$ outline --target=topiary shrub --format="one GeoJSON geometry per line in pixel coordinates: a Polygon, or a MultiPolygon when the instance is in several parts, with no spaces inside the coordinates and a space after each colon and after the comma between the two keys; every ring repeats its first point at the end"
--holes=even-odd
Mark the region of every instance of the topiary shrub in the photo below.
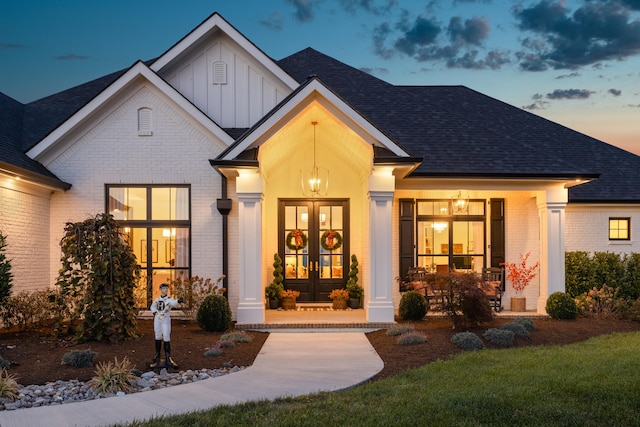
{"type": "Polygon", "coordinates": [[[515,336],[523,338],[528,339],[530,338],[528,330],[521,324],[514,322],[510,322],[502,325],[500,329],[504,330],[508,330],[513,332],[515,336]]]}
{"type": "Polygon", "coordinates": [[[228,302],[226,298],[220,295],[209,295],[203,302],[198,310],[196,319],[199,326],[204,330],[211,332],[222,332],[226,331],[230,324],[232,319],[232,313],[228,302]]]}
{"type": "Polygon", "coordinates": [[[97,353],[89,349],[85,350],[72,350],[64,354],[62,358],[62,363],[65,365],[78,368],[91,367],[93,366],[93,362],[97,354],[97,353]]]}
{"type": "Polygon", "coordinates": [[[537,329],[532,319],[527,317],[519,317],[515,319],[511,322],[518,323],[524,326],[526,330],[531,331],[533,331],[537,329]]]}
{"type": "Polygon", "coordinates": [[[514,343],[514,339],[515,335],[512,331],[503,329],[490,328],[482,335],[485,339],[494,344],[501,347],[512,347],[514,343]]]}
{"type": "Polygon", "coordinates": [[[427,301],[425,297],[416,291],[410,291],[403,294],[399,306],[399,317],[405,320],[421,320],[426,315],[428,308],[427,301]]]}
{"type": "Polygon", "coordinates": [[[471,332],[462,332],[456,334],[451,338],[451,342],[455,345],[466,351],[473,351],[483,349],[484,345],[481,339],[475,334],[471,332]]]}
{"type": "Polygon", "coordinates": [[[416,332],[408,332],[397,337],[397,343],[401,345],[414,345],[421,344],[426,342],[426,335],[416,332]]]}
{"type": "Polygon", "coordinates": [[[389,336],[396,336],[404,334],[409,332],[413,332],[415,329],[412,325],[400,324],[392,327],[387,330],[386,335],[389,336]]]}
{"type": "Polygon", "coordinates": [[[573,298],[566,293],[556,292],[549,296],[546,305],[546,310],[550,317],[554,319],[571,320],[576,319],[577,313],[577,307],[573,298]]]}

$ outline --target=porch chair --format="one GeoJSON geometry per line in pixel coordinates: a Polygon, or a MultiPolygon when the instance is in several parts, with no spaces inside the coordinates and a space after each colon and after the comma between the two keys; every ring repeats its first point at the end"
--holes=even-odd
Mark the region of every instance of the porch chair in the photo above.
{"type": "Polygon", "coordinates": [[[489,300],[492,308],[497,312],[502,311],[502,296],[504,292],[504,272],[503,268],[483,268],[482,273],[482,281],[481,288],[489,300]]]}

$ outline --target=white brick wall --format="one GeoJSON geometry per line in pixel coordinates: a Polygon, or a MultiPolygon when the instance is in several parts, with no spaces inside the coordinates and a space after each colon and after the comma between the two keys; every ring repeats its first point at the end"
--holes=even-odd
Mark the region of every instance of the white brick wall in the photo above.
{"type": "Polygon", "coordinates": [[[224,144],[199,124],[186,116],[172,101],[152,88],[142,86],[126,99],[121,100],[107,110],[99,112],[100,116],[91,121],[92,127],[77,133],[68,140],[67,148],[46,165],[54,173],[61,179],[72,184],[72,188],[65,193],[57,193],[52,197],[49,269],[50,280],[55,280],[59,267],[60,248],[59,243],[66,223],[80,221],[105,210],[105,183],[141,184],[190,184],[192,208],[192,274],[207,278],[216,279],[222,274],[222,250],[221,217],[216,208],[216,200],[221,195],[221,177],[209,164],[209,159],[213,159],[225,148],[224,144]],[[142,107],[151,107],[155,125],[152,136],[138,136],[137,110],[142,107]]]}
{"type": "Polygon", "coordinates": [[[7,238],[5,255],[11,262],[11,270],[13,274],[12,293],[45,289],[51,285],[47,263],[41,261],[49,259],[49,191],[33,188],[26,184],[21,184],[16,181],[4,180],[0,179],[0,229],[7,238]]]}
{"type": "Polygon", "coordinates": [[[569,205],[566,210],[566,226],[565,239],[566,251],[584,251],[593,252],[597,251],[628,254],[632,252],[640,254],[640,243],[638,236],[640,225],[640,207],[634,206],[600,206],[578,205],[569,205]],[[608,241],[608,221],[610,217],[631,217],[631,241],[608,241]]]}

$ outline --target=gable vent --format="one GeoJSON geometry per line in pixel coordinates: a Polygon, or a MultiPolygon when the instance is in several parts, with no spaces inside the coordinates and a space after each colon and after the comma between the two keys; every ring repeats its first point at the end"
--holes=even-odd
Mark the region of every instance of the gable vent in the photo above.
{"type": "Polygon", "coordinates": [[[138,110],[138,136],[149,136],[153,135],[152,122],[152,110],[147,107],[143,107],[138,110]]]}
{"type": "Polygon", "coordinates": [[[213,84],[227,84],[227,64],[221,61],[213,62],[213,84]]]}

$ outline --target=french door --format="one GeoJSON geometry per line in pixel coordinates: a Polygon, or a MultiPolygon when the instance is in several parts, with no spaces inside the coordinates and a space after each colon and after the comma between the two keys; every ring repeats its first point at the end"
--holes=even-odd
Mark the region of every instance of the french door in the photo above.
{"type": "Polygon", "coordinates": [[[349,258],[349,210],[348,200],[308,200],[280,200],[278,217],[279,237],[279,252],[283,261],[285,288],[300,291],[299,302],[322,302],[329,301],[328,296],[332,289],[343,288],[348,278],[349,258]]]}

